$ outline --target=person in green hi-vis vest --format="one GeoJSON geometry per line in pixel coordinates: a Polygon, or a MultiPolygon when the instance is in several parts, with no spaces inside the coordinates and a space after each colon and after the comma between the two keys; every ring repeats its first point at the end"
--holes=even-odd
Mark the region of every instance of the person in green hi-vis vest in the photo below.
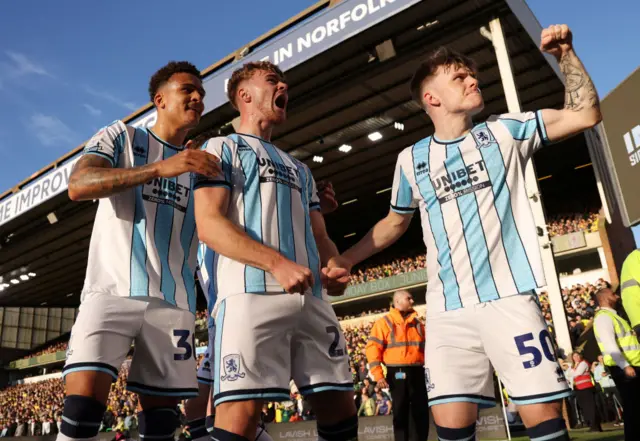
{"type": "Polygon", "coordinates": [[[622,303],[624,308],[635,331],[636,335],[640,334],[640,249],[636,249],[628,255],[624,262],[622,267],[620,280],[622,303]]]}
{"type": "Polygon", "coordinates": [[[640,421],[637,417],[640,413],[640,344],[637,337],[628,322],[618,315],[616,308],[620,302],[620,297],[609,288],[603,288],[596,293],[599,307],[594,320],[594,333],[603,356],[604,365],[609,370],[623,401],[624,423],[625,440],[640,440],[640,421]]]}

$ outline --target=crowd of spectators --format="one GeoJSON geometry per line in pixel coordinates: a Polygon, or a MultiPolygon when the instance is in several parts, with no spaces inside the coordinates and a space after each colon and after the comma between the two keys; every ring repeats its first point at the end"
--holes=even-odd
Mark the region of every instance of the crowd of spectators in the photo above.
{"type": "Polygon", "coordinates": [[[60,351],[67,351],[68,342],[58,342],[47,347],[34,353],[24,356],[23,359],[26,359],[60,351]]]}
{"type": "MultiPolygon", "coordinates": [[[[58,433],[61,423],[64,394],[63,379],[57,378],[34,383],[23,384],[12,386],[0,391],[0,437],[23,436],[36,436],[54,434],[58,433]]],[[[138,401],[137,395],[125,390],[125,386],[128,373],[129,359],[121,367],[117,381],[112,384],[107,406],[101,425],[100,431],[118,431],[135,430],[137,426],[136,412],[138,401]]]]}
{"type": "MultiPolygon", "coordinates": [[[[590,324],[594,318],[597,307],[595,295],[600,288],[611,287],[610,283],[601,278],[595,284],[587,283],[583,285],[577,284],[570,287],[566,287],[562,289],[562,296],[567,317],[571,339],[574,347],[580,336],[590,324]]],[[[550,304],[547,292],[543,291],[539,296],[540,301],[543,314],[548,325],[553,326],[550,304]]]]}
{"type": "Polygon", "coordinates": [[[196,312],[196,319],[195,323],[196,329],[205,329],[207,326],[208,316],[208,312],[205,308],[205,310],[200,310],[196,312]]]}
{"type": "Polygon", "coordinates": [[[598,231],[598,213],[585,213],[583,214],[561,215],[557,216],[550,220],[547,226],[550,237],[558,236],[581,231],[588,232],[594,232],[598,231]]]}
{"type": "Polygon", "coordinates": [[[396,259],[391,262],[380,264],[372,263],[362,266],[354,268],[351,278],[350,284],[354,285],[384,278],[421,269],[426,268],[426,257],[423,252],[422,254],[417,254],[411,257],[405,257],[396,259]]]}
{"type": "Polygon", "coordinates": [[[374,310],[370,310],[362,311],[361,313],[353,315],[338,316],[338,319],[341,321],[353,319],[358,318],[365,317],[382,313],[387,312],[387,309],[378,309],[374,310]]]}
{"type": "Polygon", "coordinates": [[[52,433],[57,433],[61,414],[64,394],[62,382],[58,379],[53,379],[36,383],[16,385],[0,391],[0,436],[35,436],[52,433]]]}

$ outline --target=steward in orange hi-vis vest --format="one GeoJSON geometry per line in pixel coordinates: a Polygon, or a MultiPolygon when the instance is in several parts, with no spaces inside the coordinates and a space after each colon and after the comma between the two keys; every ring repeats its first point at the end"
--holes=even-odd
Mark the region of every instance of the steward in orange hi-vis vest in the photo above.
{"type": "Polygon", "coordinates": [[[418,314],[413,308],[413,297],[408,291],[402,290],[394,293],[393,304],[388,313],[374,324],[366,346],[366,354],[369,365],[370,375],[381,389],[388,388],[392,398],[394,437],[395,441],[407,441],[411,440],[426,441],[428,432],[428,404],[424,363],[425,328],[418,318],[418,314]],[[383,363],[387,369],[386,379],[382,367],[383,363]],[[414,424],[409,424],[410,415],[414,424]]]}
{"type": "Polygon", "coordinates": [[[413,311],[405,316],[392,306],[388,314],[376,321],[372,329],[366,347],[366,355],[371,375],[376,382],[384,377],[381,364],[391,367],[424,366],[424,354],[425,332],[424,325],[418,320],[417,312],[413,311]]]}

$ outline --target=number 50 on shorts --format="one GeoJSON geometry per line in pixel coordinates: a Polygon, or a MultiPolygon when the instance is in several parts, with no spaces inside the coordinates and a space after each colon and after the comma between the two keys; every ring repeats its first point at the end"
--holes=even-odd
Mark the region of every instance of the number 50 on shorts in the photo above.
{"type": "Polygon", "coordinates": [[[522,362],[524,368],[527,369],[533,368],[539,365],[542,361],[542,353],[551,362],[557,361],[552,350],[553,346],[549,332],[545,329],[539,333],[537,340],[533,333],[529,333],[521,335],[515,337],[514,340],[520,355],[533,357],[531,359],[522,362]]]}

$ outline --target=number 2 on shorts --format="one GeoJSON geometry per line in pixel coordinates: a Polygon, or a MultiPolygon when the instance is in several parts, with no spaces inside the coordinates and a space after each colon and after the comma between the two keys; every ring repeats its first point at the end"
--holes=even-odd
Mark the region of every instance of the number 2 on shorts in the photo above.
{"type": "MultiPolygon", "coordinates": [[[[542,353],[535,345],[527,346],[527,343],[535,339],[533,333],[528,333],[515,337],[514,339],[520,355],[529,355],[534,357],[530,360],[522,362],[524,368],[527,369],[533,368],[539,365],[542,361],[542,353]]],[[[540,345],[545,357],[550,361],[555,361],[554,355],[551,349],[551,337],[546,329],[540,332],[539,337],[540,345]]]]}
{"type": "Polygon", "coordinates": [[[328,352],[330,357],[339,357],[344,355],[344,351],[341,349],[337,349],[339,342],[340,336],[340,332],[336,326],[327,326],[325,331],[329,334],[333,334],[334,338],[332,343],[329,348],[328,352]]]}

